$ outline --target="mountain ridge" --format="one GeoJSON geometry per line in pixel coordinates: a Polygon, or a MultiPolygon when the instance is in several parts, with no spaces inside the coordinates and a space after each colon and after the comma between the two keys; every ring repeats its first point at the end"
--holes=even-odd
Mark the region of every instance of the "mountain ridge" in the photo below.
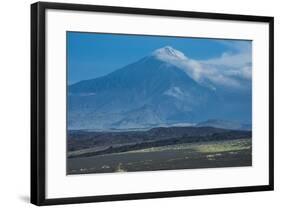
{"type": "MultiPolygon", "coordinates": [[[[225,113],[231,114],[227,106],[223,107],[221,112],[216,110],[224,97],[211,87],[195,79],[179,66],[172,62],[176,60],[189,60],[185,55],[169,46],[154,51],[151,55],[150,55],[101,77],[82,81],[68,86],[68,125],[69,129],[93,129],[98,128],[102,129],[119,128],[143,128],[163,123],[167,123],[197,122],[220,116],[225,119],[229,117],[225,113]]],[[[235,120],[235,116],[230,116],[230,120],[235,120]]]]}

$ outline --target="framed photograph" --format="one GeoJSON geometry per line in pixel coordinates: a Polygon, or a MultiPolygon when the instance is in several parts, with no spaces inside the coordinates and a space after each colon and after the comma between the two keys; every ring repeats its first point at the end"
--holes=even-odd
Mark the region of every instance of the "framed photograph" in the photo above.
{"type": "Polygon", "coordinates": [[[273,190],[273,17],[163,10],[150,9],[39,2],[31,5],[31,203],[39,205],[92,202],[229,193],[273,190]]]}

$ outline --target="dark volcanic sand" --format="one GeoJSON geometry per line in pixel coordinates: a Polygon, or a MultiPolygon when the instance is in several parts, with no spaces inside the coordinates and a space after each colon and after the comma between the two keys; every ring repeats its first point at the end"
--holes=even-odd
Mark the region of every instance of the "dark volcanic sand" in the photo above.
{"type": "Polygon", "coordinates": [[[142,150],[93,156],[92,157],[70,158],[67,161],[67,174],[99,173],[123,172],[142,171],[168,170],[179,169],[211,168],[226,167],[252,166],[252,158],[251,139],[243,139],[241,140],[214,142],[208,142],[196,144],[191,144],[173,145],[155,148],[150,148],[142,150]]]}

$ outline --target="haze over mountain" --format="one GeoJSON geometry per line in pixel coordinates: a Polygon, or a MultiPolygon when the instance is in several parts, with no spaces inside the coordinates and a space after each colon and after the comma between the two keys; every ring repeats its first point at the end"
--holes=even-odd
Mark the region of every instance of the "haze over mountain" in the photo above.
{"type": "Polygon", "coordinates": [[[238,130],[250,130],[252,129],[252,125],[250,124],[245,124],[233,121],[222,120],[216,119],[211,119],[209,120],[197,123],[195,126],[196,127],[211,127],[223,129],[238,130]]]}
{"type": "Polygon", "coordinates": [[[251,63],[246,62],[242,66],[238,65],[229,66],[218,62],[198,61],[188,58],[181,52],[169,46],[155,50],[149,55],[135,62],[114,71],[105,76],[93,79],[81,81],[72,85],[68,86],[68,129],[99,129],[103,130],[114,129],[146,128],[167,125],[187,124],[187,125],[211,119],[219,119],[235,121],[242,123],[251,123],[251,63]]]}

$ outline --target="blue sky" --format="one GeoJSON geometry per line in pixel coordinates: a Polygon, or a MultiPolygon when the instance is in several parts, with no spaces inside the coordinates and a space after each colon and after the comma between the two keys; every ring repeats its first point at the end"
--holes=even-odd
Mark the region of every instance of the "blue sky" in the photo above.
{"type": "Polygon", "coordinates": [[[189,58],[197,60],[219,61],[223,63],[227,60],[230,65],[232,61],[235,65],[237,61],[237,56],[241,59],[240,55],[251,55],[251,41],[235,40],[195,38],[162,37],[158,36],[127,35],[88,33],[77,32],[67,32],[67,46],[68,84],[72,84],[79,81],[99,77],[107,74],[126,65],[134,62],[150,54],[155,50],[168,45],[184,53],[189,58]]]}

